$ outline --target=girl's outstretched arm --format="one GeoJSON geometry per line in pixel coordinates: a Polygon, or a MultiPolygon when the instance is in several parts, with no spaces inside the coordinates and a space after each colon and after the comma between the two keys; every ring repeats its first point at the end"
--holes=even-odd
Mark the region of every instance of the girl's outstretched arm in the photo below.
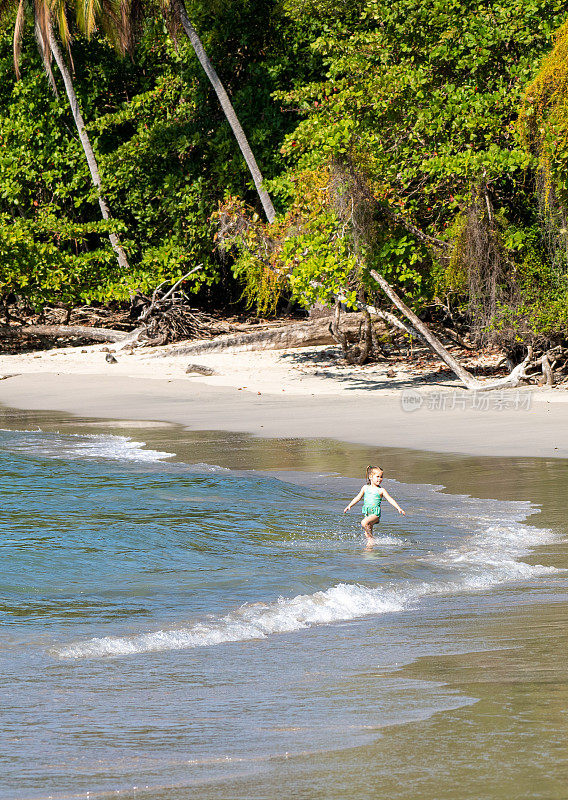
{"type": "Polygon", "coordinates": [[[386,490],[382,489],[382,495],[391,505],[397,509],[400,514],[405,515],[405,512],[399,505],[389,494],[386,490]]]}
{"type": "Polygon", "coordinates": [[[362,487],[360,491],[345,508],[343,513],[345,513],[351,509],[351,507],[361,500],[364,494],[364,488],[366,487],[362,487]]]}

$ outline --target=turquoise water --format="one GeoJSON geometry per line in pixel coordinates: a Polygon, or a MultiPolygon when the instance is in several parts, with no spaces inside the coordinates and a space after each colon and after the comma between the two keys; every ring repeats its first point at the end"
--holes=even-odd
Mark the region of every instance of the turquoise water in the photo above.
{"type": "Polygon", "coordinates": [[[342,509],[362,483],[339,475],[282,472],[277,475],[171,460],[174,453],[155,450],[124,436],[0,431],[0,479],[3,510],[0,534],[0,591],[2,720],[0,750],[0,798],[103,797],[165,790],[168,798],[190,796],[183,792],[210,781],[263,772],[271,759],[344,749],[371,742],[388,726],[427,719],[437,712],[472,705],[476,699],[434,680],[423,681],[402,675],[400,668],[422,655],[484,649],[483,640],[456,640],[451,620],[504,598],[513,603],[547,591],[561,573],[555,566],[534,564],[533,550],[559,541],[559,533],[525,522],[536,507],[529,501],[484,500],[443,492],[443,487],[385,480],[385,486],[409,513],[403,519],[387,506],[373,551],[365,550],[356,513],[343,517],[342,509]]]}

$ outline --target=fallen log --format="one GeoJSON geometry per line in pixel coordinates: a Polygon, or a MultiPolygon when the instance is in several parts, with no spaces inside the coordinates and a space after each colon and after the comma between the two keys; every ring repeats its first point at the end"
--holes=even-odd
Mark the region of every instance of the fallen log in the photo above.
{"type": "Polygon", "coordinates": [[[409,321],[436,354],[456,375],[468,389],[479,389],[481,384],[474,376],[461,365],[443,345],[440,341],[419,318],[401,299],[386,280],[375,270],[371,270],[370,274],[390,300],[409,321]]]}
{"type": "MultiPolygon", "coordinates": [[[[211,340],[190,343],[162,349],[159,353],[151,354],[155,357],[177,355],[202,354],[220,352],[234,352],[256,350],[274,350],[332,344],[336,343],[329,330],[330,317],[323,319],[309,320],[291,325],[272,328],[268,330],[223,335],[211,340]]],[[[344,331],[357,332],[364,315],[357,313],[344,315],[344,331]]]]}
{"type": "MultiPolygon", "coordinates": [[[[362,312],[367,312],[372,316],[374,316],[383,321],[387,324],[421,341],[425,341],[422,335],[415,328],[410,325],[405,323],[397,317],[389,312],[383,311],[371,305],[363,303],[359,301],[355,301],[356,307],[362,312]]],[[[345,304],[350,302],[344,294],[340,293],[334,295],[335,299],[345,304]]]]}
{"type": "Polygon", "coordinates": [[[526,358],[511,371],[509,375],[491,382],[480,382],[454,358],[452,354],[446,349],[440,341],[418,317],[401,299],[387,281],[375,270],[371,270],[370,274],[390,300],[409,321],[414,328],[419,332],[435,354],[450,368],[468,389],[478,392],[502,388],[516,388],[527,376],[526,369],[534,355],[530,346],[526,358]]]}
{"type": "Polygon", "coordinates": [[[51,325],[22,325],[20,326],[0,326],[0,338],[20,338],[28,336],[51,338],[71,338],[88,339],[93,341],[114,342],[122,341],[129,336],[129,332],[111,329],[83,326],[51,325]]]}

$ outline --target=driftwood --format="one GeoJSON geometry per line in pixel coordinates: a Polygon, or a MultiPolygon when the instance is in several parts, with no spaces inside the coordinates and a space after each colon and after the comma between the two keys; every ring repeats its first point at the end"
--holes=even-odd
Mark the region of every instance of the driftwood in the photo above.
{"type": "MultiPolygon", "coordinates": [[[[366,312],[375,317],[379,318],[388,325],[392,326],[409,335],[422,340],[421,334],[414,328],[389,312],[378,309],[375,307],[357,300],[348,299],[342,292],[329,294],[329,299],[334,301],[335,304],[340,303],[347,305],[354,304],[357,309],[361,312],[366,312]]],[[[321,282],[315,281],[311,281],[312,288],[319,289],[325,288],[321,282]]]]}
{"type": "MultiPolygon", "coordinates": [[[[142,308],[137,327],[131,330],[124,319],[125,329],[95,327],[94,325],[40,324],[0,325],[0,340],[20,342],[28,338],[49,339],[74,339],[86,342],[111,342],[117,345],[117,351],[130,347],[164,344],[175,339],[203,339],[217,335],[226,330],[228,326],[209,314],[189,307],[180,286],[191,275],[199,270],[201,266],[186,274],[167,290],[163,289],[168,284],[163,284],[155,289],[151,298],[138,294],[137,299],[142,308]]],[[[100,312],[90,309],[82,309],[80,314],[87,321],[100,312]]]]}
{"type": "Polygon", "coordinates": [[[18,326],[0,326],[0,338],[21,338],[27,336],[47,337],[54,338],[62,337],[105,342],[118,342],[124,340],[128,334],[124,331],[86,326],[48,325],[20,325],[18,326]]]}
{"type": "MultiPolygon", "coordinates": [[[[568,348],[559,345],[549,349],[536,358],[530,361],[529,368],[533,368],[538,372],[539,366],[542,373],[542,378],[537,382],[549,386],[554,386],[557,376],[560,380],[564,380],[568,371],[568,348]]],[[[528,378],[534,378],[536,374],[530,374],[528,378]]]]}
{"type": "Polygon", "coordinates": [[[200,364],[190,363],[185,370],[187,374],[197,374],[206,376],[210,376],[218,374],[215,370],[209,367],[200,364]]]}
{"type": "Polygon", "coordinates": [[[181,277],[165,294],[160,297],[160,292],[167,282],[162,284],[154,290],[150,303],[143,311],[139,318],[139,322],[144,322],[159,306],[164,304],[169,299],[173,296],[175,292],[188,277],[200,270],[203,265],[201,264],[181,277]]]}
{"type": "MultiPolygon", "coordinates": [[[[476,391],[485,391],[493,389],[518,386],[521,381],[530,379],[527,370],[533,357],[530,348],[525,359],[511,370],[510,374],[497,380],[484,382],[477,380],[444,346],[422,321],[409,309],[384,278],[372,269],[371,275],[394,305],[404,316],[405,322],[392,315],[364,303],[355,303],[359,310],[380,318],[387,323],[405,331],[409,335],[423,340],[442,361],[446,363],[467,388],[476,391]]],[[[341,191],[335,191],[336,197],[342,200],[336,204],[336,212],[345,225],[352,224],[355,240],[360,239],[367,221],[364,212],[359,220],[355,220],[355,207],[373,206],[375,212],[387,218],[392,225],[403,227],[444,258],[448,255],[450,247],[448,242],[426,234],[401,215],[381,206],[359,175],[352,170],[337,169],[341,191]],[[352,184],[353,191],[345,193],[344,184],[352,184]]],[[[325,285],[318,281],[311,281],[313,287],[324,292],[327,302],[347,302],[345,295],[327,290],[325,285]]],[[[224,222],[225,230],[219,235],[221,239],[227,236],[231,227],[236,231],[248,228],[249,224],[244,215],[240,215],[228,224],[224,222]]],[[[545,359],[539,363],[547,384],[554,380],[554,369],[545,359]]],[[[346,351],[338,324],[331,323],[335,338],[346,351]]],[[[455,336],[450,337],[462,346],[468,348],[467,344],[455,336]]],[[[562,370],[567,371],[568,348],[562,370]]],[[[265,244],[270,243],[270,238],[266,237],[265,244]]],[[[269,263],[265,262],[267,268],[272,269],[269,263]]],[[[492,212],[488,205],[489,216],[492,212]]],[[[358,248],[356,240],[356,253],[358,248]]]]}
{"type": "Polygon", "coordinates": [[[371,270],[370,274],[390,300],[404,315],[415,329],[419,332],[430,347],[452,370],[469,389],[479,388],[479,381],[458,362],[454,357],[443,345],[440,341],[418,317],[416,314],[409,309],[386,280],[375,270],[371,270]]]}
{"type": "MultiPolygon", "coordinates": [[[[0,325],[0,339],[21,340],[27,337],[76,339],[85,341],[114,343],[116,352],[130,346],[163,344],[173,335],[184,335],[200,340],[164,349],[154,356],[247,351],[262,349],[273,350],[332,344],[339,341],[350,363],[363,364],[371,350],[382,350],[370,318],[375,316],[385,324],[385,330],[392,326],[412,337],[422,340],[457,376],[468,389],[479,392],[518,386],[522,381],[537,382],[550,386],[566,380],[568,375],[568,349],[564,344],[545,350],[529,347],[525,359],[516,366],[507,361],[510,374],[493,381],[480,381],[464,368],[425,324],[406,305],[386,280],[372,269],[371,276],[404,317],[404,321],[392,314],[361,302],[355,302],[362,313],[344,314],[341,330],[339,324],[340,303],[347,299],[340,294],[332,295],[336,302],[336,316],[303,321],[292,325],[276,326],[239,333],[216,335],[222,328],[215,318],[187,307],[181,293],[177,291],[189,273],[160,296],[164,284],[156,289],[151,298],[143,298],[145,308],[139,320],[143,324],[132,331],[95,327],[90,325],[40,324],[0,325]],[[352,348],[353,333],[360,343],[352,348]],[[204,341],[205,336],[216,338],[204,341]]],[[[187,372],[205,374],[206,368],[191,364],[187,372]]],[[[462,346],[468,345],[446,329],[447,335],[462,346]]]]}
{"type": "Polygon", "coordinates": [[[190,276],[196,273],[202,268],[201,264],[183,276],[166,291],[167,282],[163,283],[154,290],[151,298],[138,294],[135,301],[144,306],[138,318],[138,326],[123,344],[134,346],[145,346],[162,345],[181,339],[203,339],[218,335],[224,330],[217,319],[209,314],[189,307],[182,285],[190,276]]]}
{"type": "MultiPolygon", "coordinates": [[[[154,355],[161,356],[200,354],[220,352],[234,352],[255,350],[259,349],[274,350],[332,344],[336,344],[329,330],[329,317],[325,319],[307,320],[296,324],[279,327],[274,327],[267,330],[231,334],[220,336],[208,341],[202,341],[175,346],[154,355]]],[[[344,329],[354,332],[358,331],[361,322],[363,318],[361,314],[354,313],[345,315],[344,329]]]]}

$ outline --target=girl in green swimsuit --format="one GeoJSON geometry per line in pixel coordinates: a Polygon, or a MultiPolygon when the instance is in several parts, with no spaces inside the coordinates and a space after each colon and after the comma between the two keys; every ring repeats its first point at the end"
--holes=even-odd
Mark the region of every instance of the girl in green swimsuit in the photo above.
{"type": "Polygon", "coordinates": [[[368,544],[373,543],[373,526],[380,521],[381,507],[382,498],[385,498],[391,505],[397,509],[400,514],[405,515],[405,512],[381,485],[384,473],[383,469],[379,467],[368,466],[366,472],[366,483],[345,509],[344,513],[348,512],[350,508],[362,499],[364,499],[363,507],[362,511],[363,517],[361,524],[366,536],[368,544]]]}

